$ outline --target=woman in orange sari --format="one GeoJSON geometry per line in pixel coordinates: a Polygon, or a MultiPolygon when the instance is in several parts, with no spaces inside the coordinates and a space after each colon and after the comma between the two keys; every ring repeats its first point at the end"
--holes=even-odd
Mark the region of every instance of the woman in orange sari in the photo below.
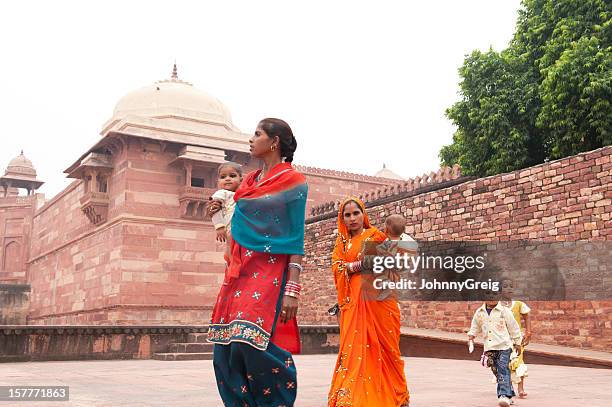
{"type": "Polygon", "coordinates": [[[352,406],[357,407],[403,407],[409,405],[409,396],[404,371],[404,365],[399,348],[400,326],[400,313],[397,300],[392,297],[377,302],[374,295],[370,300],[364,291],[366,275],[361,274],[364,244],[368,242],[383,242],[386,238],[385,234],[370,224],[363,202],[356,198],[349,198],[340,204],[338,219],[338,235],[332,257],[332,265],[340,310],[340,347],[328,399],[328,407],[352,406]]]}

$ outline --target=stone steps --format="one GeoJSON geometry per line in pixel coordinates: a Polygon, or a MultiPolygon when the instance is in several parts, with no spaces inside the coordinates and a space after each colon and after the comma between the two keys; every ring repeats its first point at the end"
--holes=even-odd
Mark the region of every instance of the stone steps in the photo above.
{"type": "Polygon", "coordinates": [[[156,353],[152,355],[152,359],[163,361],[174,361],[197,360],[212,360],[213,356],[213,352],[207,352],[203,353],[156,353]]]}
{"type": "Polygon", "coordinates": [[[187,342],[192,343],[208,343],[207,340],[207,333],[189,333],[187,337],[187,342]]]}
{"type": "Polygon", "coordinates": [[[152,355],[152,359],[156,360],[167,361],[201,360],[212,360],[213,356],[213,344],[206,342],[207,334],[205,333],[191,333],[187,335],[187,342],[170,343],[166,352],[162,353],[156,353],[152,355]]]}
{"type": "Polygon", "coordinates": [[[169,345],[168,350],[169,353],[208,353],[213,351],[213,344],[209,343],[195,343],[189,342],[191,343],[173,343],[169,345]]]}

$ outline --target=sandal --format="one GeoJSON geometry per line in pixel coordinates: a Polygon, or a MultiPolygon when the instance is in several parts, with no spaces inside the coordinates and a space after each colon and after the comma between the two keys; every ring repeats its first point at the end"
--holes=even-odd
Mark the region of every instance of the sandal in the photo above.
{"type": "Polygon", "coordinates": [[[527,397],[528,393],[527,393],[524,391],[520,392],[519,393],[519,398],[521,398],[522,399],[527,397]]]}

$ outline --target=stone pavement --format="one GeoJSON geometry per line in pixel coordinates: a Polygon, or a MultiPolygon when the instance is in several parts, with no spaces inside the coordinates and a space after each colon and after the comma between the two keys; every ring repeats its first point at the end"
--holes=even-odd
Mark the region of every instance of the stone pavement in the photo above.
{"type": "MultiPolygon", "coordinates": [[[[134,360],[124,361],[107,361],[30,362],[0,364],[0,385],[70,385],[70,402],[0,402],[0,406],[32,407],[93,406],[97,407],[192,406],[222,406],[217,393],[211,361],[188,361],[174,362],[150,360],[134,360]]],[[[411,407],[451,407],[456,406],[485,407],[495,407],[495,385],[491,383],[492,373],[474,361],[415,358],[405,358],[407,376],[412,396],[411,407]]],[[[576,407],[580,406],[597,407],[609,406],[612,395],[612,370],[536,365],[529,365],[530,375],[526,387],[530,398],[516,401],[516,407],[576,407]]],[[[295,407],[324,407],[335,359],[335,355],[299,355],[295,357],[298,370],[298,401],[295,407]]]]}

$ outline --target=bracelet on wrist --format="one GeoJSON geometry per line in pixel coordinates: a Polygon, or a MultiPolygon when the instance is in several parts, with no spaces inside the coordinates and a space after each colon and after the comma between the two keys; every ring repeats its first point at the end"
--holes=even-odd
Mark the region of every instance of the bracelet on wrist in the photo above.
{"type": "Polygon", "coordinates": [[[299,283],[290,280],[285,284],[285,288],[284,292],[286,296],[287,295],[292,296],[297,298],[300,295],[302,287],[299,283]]]}
{"type": "Polygon", "coordinates": [[[296,269],[301,273],[303,271],[303,267],[302,265],[298,263],[291,262],[289,263],[288,264],[288,268],[290,268],[292,267],[296,269]]]}
{"type": "Polygon", "coordinates": [[[348,263],[347,264],[349,272],[350,273],[357,273],[361,271],[362,269],[362,262],[360,261],[357,261],[348,263]]]}

